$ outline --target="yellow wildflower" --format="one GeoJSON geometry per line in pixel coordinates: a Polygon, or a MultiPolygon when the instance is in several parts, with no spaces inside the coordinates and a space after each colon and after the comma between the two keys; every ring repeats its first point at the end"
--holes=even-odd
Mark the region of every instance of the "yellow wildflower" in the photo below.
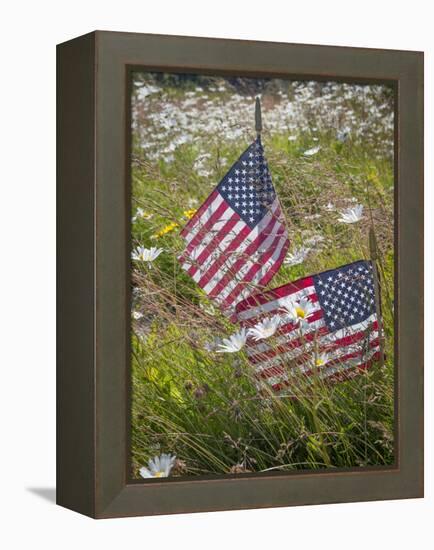
{"type": "Polygon", "coordinates": [[[368,181],[372,183],[377,186],[380,184],[380,179],[379,181],[378,173],[373,169],[372,168],[369,172],[367,177],[368,181]]]}
{"type": "Polygon", "coordinates": [[[162,229],[152,236],[152,238],[157,239],[161,237],[174,230],[179,224],[175,222],[171,222],[171,223],[162,228],[162,229]]]}
{"type": "Polygon", "coordinates": [[[188,219],[191,219],[194,215],[196,213],[197,209],[191,208],[193,209],[186,210],[183,212],[184,216],[188,219]]]}

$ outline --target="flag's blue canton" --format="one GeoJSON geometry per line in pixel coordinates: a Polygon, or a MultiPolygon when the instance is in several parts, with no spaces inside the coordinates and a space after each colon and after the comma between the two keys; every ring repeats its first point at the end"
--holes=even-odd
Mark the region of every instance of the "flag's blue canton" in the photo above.
{"type": "Polygon", "coordinates": [[[218,190],[231,207],[242,219],[247,224],[252,228],[262,219],[275,199],[276,196],[260,139],[258,138],[242,155],[229,171],[217,187],[218,190]]]}
{"type": "Polygon", "coordinates": [[[375,313],[375,296],[372,266],[370,261],[360,261],[313,276],[317,296],[324,314],[324,319],[329,330],[334,331],[362,322],[371,315],[375,313]]]}

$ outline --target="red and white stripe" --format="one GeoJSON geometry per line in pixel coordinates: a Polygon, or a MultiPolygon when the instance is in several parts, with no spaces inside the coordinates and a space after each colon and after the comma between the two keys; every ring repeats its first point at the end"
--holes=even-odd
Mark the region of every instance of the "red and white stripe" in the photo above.
{"type": "Polygon", "coordinates": [[[252,230],[230,206],[218,191],[214,191],[180,233],[186,243],[186,247],[179,259],[182,267],[206,293],[210,298],[214,299],[224,312],[233,313],[236,304],[267,284],[279,268],[286,254],[289,244],[285,226],[281,219],[282,215],[278,200],[275,200],[261,221],[252,230]]]}
{"type": "Polygon", "coordinates": [[[336,378],[346,372],[350,373],[356,369],[367,369],[379,356],[380,347],[377,318],[375,313],[360,323],[332,332],[327,328],[322,310],[315,291],[314,281],[311,276],[292,283],[248,298],[237,305],[237,320],[246,328],[252,327],[264,318],[279,314],[285,320],[285,314],[282,310],[285,298],[289,297],[298,301],[307,295],[313,306],[312,311],[307,320],[309,326],[301,331],[297,325],[289,321],[282,324],[271,339],[255,341],[249,337],[247,341],[246,348],[249,359],[255,370],[255,377],[260,381],[264,381],[271,386],[273,390],[279,391],[290,385],[296,378],[302,374],[308,377],[313,373],[315,353],[327,353],[327,362],[318,369],[320,378],[336,378]]]}

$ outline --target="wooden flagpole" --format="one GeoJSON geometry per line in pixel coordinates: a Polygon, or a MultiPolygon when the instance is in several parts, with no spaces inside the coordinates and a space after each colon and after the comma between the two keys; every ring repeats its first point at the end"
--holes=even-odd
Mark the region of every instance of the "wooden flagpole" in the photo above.
{"type": "Polygon", "coordinates": [[[255,106],[255,128],[257,133],[257,137],[260,138],[262,130],[262,125],[261,106],[259,97],[256,97],[255,106]]]}
{"type": "Polygon", "coordinates": [[[377,243],[374,229],[372,224],[369,231],[369,240],[370,254],[373,270],[373,277],[375,297],[375,305],[378,327],[380,346],[380,366],[384,367],[384,341],[383,326],[381,314],[380,293],[380,289],[377,265],[378,253],[377,243]]]}

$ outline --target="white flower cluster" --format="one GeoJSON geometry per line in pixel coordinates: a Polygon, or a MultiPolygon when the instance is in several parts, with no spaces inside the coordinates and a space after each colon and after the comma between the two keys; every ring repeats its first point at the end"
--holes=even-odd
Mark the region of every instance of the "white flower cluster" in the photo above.
{"type": "Polygon", "coordinates": [[[280,314],[276,314],[271,317],[264,318],[253,327],[249,329],[242,328],[240,331],[223,340],[221,344],[217,346],[217,352],[234,353],[240,351],[245,345],[249,336],[255,341],[269,338],[274,335],[281,325],[292,323],[297,327],[301,329],[306,329],[309,325],[309,319],[313,312],[314,308],[313,304],[308,297],[304,297],[299,300],[292,299],[290,296],[281,301],[280,314]]]}
{"type": "MultiPolygon", "coordinates": [[[[175,95],[170,94],[165,86],[153,83],[152,75],[142,75],[141,79],[135,83],[133,101],[133,127],[139,143],[149,160],[163,159],[167,162],[173,161],[175,149],[186,143],[195,143],[199,149],[199,160],[196,164],[197,173],[205,175],[208,170],[201,155],[206,155],[209,150],[208,141],[217,142],[222,139],[228,142],[251,136],[252,122],[254,115],[254,102],[250,96],[239,94],[226,80],[221,80],[218,87],[212,87],[205,92],[201,87],[175,95]]],[[[313,142],[318,142],[318,133],[333,130],[339,142],[343,143],[350,140],[372,145],[377,149],[378,155],[393,155],[393,127],[394,123],[393,104],[386,96],[384,85],[359,85],[331,82],[321,85],[317,82],[302,82],[278,81],[280,90],[264,93],[270,99],[263,108],[264,112],[263,120],[264,130],[271,134],[288,133],[288,141],[294,141],[302,134],[311,134],[313,142]]],[[[305,157],[311,157],[320,151],[319,143],[304,152],[305,157]]]]}

